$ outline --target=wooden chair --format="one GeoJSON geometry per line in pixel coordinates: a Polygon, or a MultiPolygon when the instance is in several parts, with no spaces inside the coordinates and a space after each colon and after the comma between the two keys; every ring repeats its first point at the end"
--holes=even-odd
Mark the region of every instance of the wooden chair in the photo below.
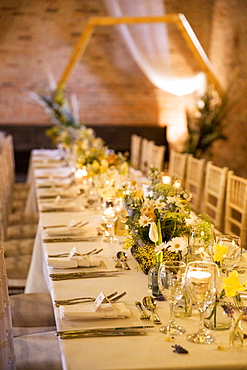
{"type": "MultiPolygon", "coordinates": [[[[8,291],[8,287],[4,256],[4,251],[2,246],[0,246],[0,368],[6,370],[24,370],[33,369],[40,370],[49,367],[52,369],[62,369],[60,353],[58,340],[52,331],[26,335],[14,338],[12,323],[12,318],[10,301],[8,291]]],[[[36,298],[32,303],[33,311],[35,311],[37,300],[36,298]]],[[[19,296],[20,302],[22,301],[22,295],[19,296]]],[[[28,315],[28,311],[26,308],[26,315],[28,315]]]]}
{"type": "Polygon", "coordinates": [[[247,250],[247,179],[237,176],[230,172],[227,178],[226,203],[225,209],[224,232],[226,234],[231,234],[239,236],[241,239],[243,248],[247,250]]]}
{"type": "Polygon", "coordinates": [[[162,171],[164,167],[164,160],[166,147],[163,145],[157,145],[153,143],[152,146],[152,156],[150,161],[150,165],[161,169],[162,171]]]}
{"type": "Polygon", "coordinates": [[[206,165],[205,185],[204,188],[203,205],[201,211],[202,213],[206,213],[209,217],[214,226],[218,231],[223,232],[224,217],[226,192],[226,187],[228,168],[224,167],[222,168],[213,164],[210,160],[206,165]]]}
{"type": "Polygon", "coordinates": [[[172,180],[173,179],[177,179],[181,181],[181,183],[182,189],[185,185],[186,168],[187,160],[187,154],[178,152],[171,148],[170,153],[169,160],[168,173],[172,180]]]}
{"type": "Polygon", "coordinates": [[[205,159],[199,159],[195,158],[191,155],[188,155],[187,162],[186,178],[185,185],[186,190],[192,195],[192,198],[190,202],[191,206],[191,209],[197,214],[201,212],[202,204],[202,197],[204,185],[205,173],[205,166],[206,162],[205,159]]]}
{"type": "Polygon", "coordinates": [[[142,137],[135,134],[133,134],[131,135],[130,152],[130,162],[132,167],[137,170],[140,168],[140,161],[141,149],[142,137]]]}
{"type": "Polygon", "coordinates": [[[142,141],[141,149],[140,166],[140,170],[142,171],[144,175],[147,175],[151,165],[152,155],[152,153],[154,141],[143,138],[142,141]]]}

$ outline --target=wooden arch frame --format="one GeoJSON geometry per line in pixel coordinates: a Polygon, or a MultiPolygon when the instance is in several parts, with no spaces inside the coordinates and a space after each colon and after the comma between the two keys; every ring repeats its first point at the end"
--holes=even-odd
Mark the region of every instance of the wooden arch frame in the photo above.
{"type": "Polygon", "coordinates": [[[221,97],[224,92],[219,83],[215,75],[211,64],[205,52],[186,18],[183,14],[169,14],[164,16],[129,17],[110,17],[106,16],[102,17],[91,17],[88,21],[84,30],[81,35],[79,40],[69,61],[58,83],[58,88],[64,88],[65,85],[73,69],[85,50],[90,40],[96,26],[104,26],[115,25],[123,23],[125,24],[140,23],[154,23],[159,22],[172,23],[176,24],[183,36],[185,41],[195,57],[198,61],[202,69],[206,74],[209,80],[218,92],[221,97]]]}

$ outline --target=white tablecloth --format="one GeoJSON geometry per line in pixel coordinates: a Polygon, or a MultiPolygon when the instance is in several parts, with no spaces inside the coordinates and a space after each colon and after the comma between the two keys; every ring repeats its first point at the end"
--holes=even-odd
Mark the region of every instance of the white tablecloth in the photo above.
{"type": "MultiPolygon", "coordinates": [[[[185,334],[170,340],[160,332],[157,324],[154,328],[148,330],[148,335],[141,337],[90,338],[60,340],[60,345],[63,364],[64,369],[69,370],[96,369],[100,370],[145,369],[194,369],[232,369],[247,369],[247,357],[246,344],[241,349],[230,349],[228,345],[229,331],[211,331],[216,340],[209,345],[201,345],[188,342],[185,334]],[[185,355],[174,353],[172,348],[173,344],[179,344],[190,352],[185,355]]],[[[41,291],[50,291],[53,299],[65,299],[80,296],[89,296],[96,297],[102,290],[106,295],[116,290],[119,293],[126,291],[126,295],[122,300],[131,311],[131,317],[126,319],[105,319],[89,321],[75,320],[61,320],[59,308],[54,307],[57,327],[58,330],[77,329],[100,327],[110,327],[152,324],[152,321],[143,321],[139,319],[140,314],[135,305],[135,301],[141,301],[144,296],[152,294],[147,285],[147,276],[141,271],[137,269],[137,264],[128,251],[130,270],[122,270],[118,275],[111,277],[55,281],[51,281],[48,274],[55,271],[47,266],[47,255],[62,252],[69,252],[75,245],[81,253],[96,248],[104,248],[100,255],[103,268],[114,269],[115,263],[112,258],[118,250],[122,249],[122,244],[107,244],[101,239],[95,242],[61,243],[43,243],[42,238],[44,234],[43,226],[63,223],[68,224],[73,218],[76,222],[82,219],[90,221],[85,230],[88,235],[95,230],[96,226],[102,222],[100,213],[88,210],[79,212],[40,213],[40,221],[30,270],[27,283],[26,292],[41,291]]],[[[193,309],[192,317],[184,319],[176,319],[186,330],[186,333],[195,332],[198,328],[198,322],[199,318],[197,310],[193,309]]],[[[167,302],[157,302],[157,312],[160,316],[163,324],[167,324],[169,317],[169,308],[167,302]]],[[[243,322],[244,331],[247,332],[247,322],[243,322]]]]}

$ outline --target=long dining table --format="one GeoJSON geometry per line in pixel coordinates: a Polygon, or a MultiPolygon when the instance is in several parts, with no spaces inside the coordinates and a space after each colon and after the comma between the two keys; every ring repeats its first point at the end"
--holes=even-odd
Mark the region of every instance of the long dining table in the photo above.
{"type": "MultiPolygon", "coordinates": [[[[145,369],[185,369],[189,370],[204,369],[247,369],[247,351],[246,342],[242,348],[229,348],[229,330],[211,331],[215,339],[211,344],[196,344],[189,342],[186,338],[186,334],[197,331],[199,322],[199,315],[195,306],[190,317],[176,319],[177,323],[184,327],[186,331],[183,335],[168,337],[160,332],[160,326],[168,324],[170,312],[168,302],[157,300],[156,312],[160,317],[162,325],[154,324],[151,316],[150,320],[140,320],[140,312],[135,304],[136,300],[142,302],[143,297],[152,295],[148,283],[148,277],[138,268],[138,264],[127,249],[129,270],[114,267],[116,263],[113,258],[119,250],[123,250],[123,243],[124,237],[120,237],[117,243],[108,243],[104,241],[104,236],[97,233],[97,229],[102,223],[101,210],[86,207],[77,199],[68,195],[68,199],[62,197],[68,190],[72,191],[75,185],[68,185],[69,170],[59,158],[56,159],[57,151],[34,150],[32,154],[29,174],[30,188],[29,210],[38,210],[40,216],[38,229],[33,252],[31,264],[26,286],[26,293],[49,291],[53,301],[83,297],[101,298],[101,293],[106,296],[113,292],[126,293],[119,302],[123,303],[128,312],[127,317],[104,318],[80,316],[80,311],[76,317],[64,315],[63,306],[54,306],[57,331],[85,330],[98,328],[147,327],[139,330],[144,331],[145,335],[102,337],[90,337],[59,339],[63,369],[69,370],[94,369],[102,370],[145,369]],[[86,253],[94,249],[102,250],[97,256],[101,266],[95,267],[79,267],[67,269],[60,269],[52,267],[47,263],[53,258],[48,256],[61,253],[70,253],[73,249],[80,253],[86,253]],[[88,222],[84,227],[82,237],[72,236],[70,240],[56,236],[47,236],[46,227],[60,225],[68,225],[79,221],[88,222]],[[103,276],[80,277],[75,279],[55,280],[50,275],[55,274],[74,272],[91,272],[96,271],[114,271],[103,276]],[[186,349],[189,353],[181,354],[174,351],[174,345],[179,345],[186,349]],[[55,205],[53,196],[59,195],[59,200],[55,205]]],[[[243,329],[247,334],[247,322],[243,322],[243,329]]]]}

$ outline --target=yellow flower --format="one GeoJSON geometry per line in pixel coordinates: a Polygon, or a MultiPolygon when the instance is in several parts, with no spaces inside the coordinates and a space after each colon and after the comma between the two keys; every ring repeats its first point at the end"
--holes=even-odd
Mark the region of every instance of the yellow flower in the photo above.
{"type": "Polygon", "coordinates": [[[238,273],[237,271],[231,271],[228,278],[222,278],[223,284],[222,288],[226,291],[225,292],[226,297],[230,298],[235,296],[236,295],[238,291],[242,291],[246,288],[243,287],[245,286],[241,284],[239,280],[238,273]]]}
{"type": "Polygon", "coordinates": [[[149,232],[149,236],[150,240],[154,242],[155,243],[157,243],[159,238],[158,230],[157,226],[155,222],[151,222],[149,232]]]}
{"type": "Polygon", "coordinates": [[[214,261],[221,262],[222,262],[223,258],[223,256],[227,253],[228,247],[221,245],[217,243],[216,242],[213,246],[214,255],[213,256],[214,261]]]}

